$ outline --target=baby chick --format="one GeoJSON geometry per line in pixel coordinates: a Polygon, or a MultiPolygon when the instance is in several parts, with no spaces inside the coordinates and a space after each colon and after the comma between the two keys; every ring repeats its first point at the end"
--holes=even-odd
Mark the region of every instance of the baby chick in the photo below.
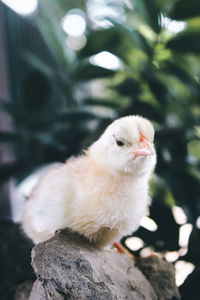
{"type": "Polygon", "coordinates": [[[48,172],[40,181],[36,186],[31,194],[30,198],[25,204],[23,216],[23,228],[26,234],[36,243],[46,240],[53,236],[55,231],[60,229],[67,228],[84,236],[98,247],[103,247],[124,236],[132,233],[138,228],[142,217],[146,214],[150,201],[148,193],[148,182],[156,163],[156,156],[153,144],[154,134],[154,130],[150,122],[146,119],[142,117],[133,115],[121,118],[110,124],[97,141],[92,144],[81,156],[69,160],[64,164],[48,172]]]}

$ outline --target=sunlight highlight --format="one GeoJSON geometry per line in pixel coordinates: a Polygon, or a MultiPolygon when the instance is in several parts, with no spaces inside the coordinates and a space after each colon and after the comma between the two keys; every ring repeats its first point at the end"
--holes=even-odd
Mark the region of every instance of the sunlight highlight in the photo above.
{"type": "Polygon", "coordinates": [[[148,230],[153,232],[157,230],[158,228],[158,227],[154,220],[150,218],[145,216],[145,217],[142,218],[140,225],[148,230]]]}
{"type": "Polygon", "coordinates": [[[151,255],[153,251],[150,247],[147,247],[143,249],[140,251],[140,256],[143,257],[147,257],[151,255]]]}
{"type": "Polygon", "coordinates": [[[93,27],[97,28],[100,27],[107,28],[112,26],[112,22],[111,22],[106,18],[112,18],[116,19],[120,18],[122,21],[125,17],[124,12],[124,5],[118,1],[118,4],[116,9],[114,5],[114,4],[107,5],[107,1],[103,0],[99,1],[100,0],[88,0],[87,3],[87,11],[93,27]]]}
{"type": "Polygon", "coordinates": [[[114,70],[120,69],[122,66],[120,61],[118,57],[109,52],[105,51],[103,51],[95,55],[90,58],[90,62],[94,65],[102,67],[107,69],[114,70]]]}
{"type": "Polygon", "coordinates": [[[182,31],[186,28],[186,22],[182,21],[178,21],[172,20],[171,19],[167,17],[162,15],[161,20],[162,23],[164,28],[165,28],[174,33],[178,33],[182,31]]]}
{"type": "Polygon", "coordinates": [[[186,223],[187,222],[187,218],[182,208],[178,206],[173,206],[172,208],[172,212],[175,220],[177,224],[182,225],[186,223]]]}
{"type": "Polygon", "coordinates": [[[3,4],[4,3],[17,13],[23,15],[29,15],[33,14],[37,10],[38,4],[38,0],[2,0],[3,4]]]}
{"type": "Polygon", "coordinates": [[[194,265],[192,263],[186,262],[182,260],[180,260],[175,263],[176,276],[175,274],[176,285],[179,286],[184,282],[187,277],[194,269],[194,265]]]}
{"type": "Polygon", "coordinates": [[[182,21],[173,21],[175,20],[172,21],[169,23],[167,28],[169,28],[167,29],[173,32],[176,33],[180,32],[184,30],[186,26],[186,23],[182,21]]]}
{"type": "Polygon", "coordinates": [[[86,45],[87,39],[85,35],[80,35],[82,36],[67,36],[66,41],[67,46],[71,49],[75,51],[79,51],[80,50],[86,45]]]}
{"type": "Polygon", "coordinates": [[[126,246],[130,249],[134,251],[138,251],[140,249],[144,246],[144,242],[142,241],[143,240],[137,237],[129,237],[131,238],[127,238],[125,242],[126,246]]]}
{"type": "Polygon", "coordinates": [[[189,238],[193,227],[192,224],[186,223],[188,224],[185,224],[180,227],[179,234],[179,246],[182,247],[187,247],[188,245],[189,238]]]}
{"type": "Polygon", "coordinates": [[[76,37],[83,35],[86,29],[86,21],[84,17],[80,14],[76,13],[71,13],[69,12],[63,19],[61,22],[63,29],[68,35],[76,37]]]}
{"type": "Polygon", "coordinates": [[[175,261],[179,258],[179,254],[178,251],[169,251],[165,253],[165,259],[170,262],[174,262],[175,261]]]}
{"type": "Polygon", "coordinates": [[[199,230],[200,228],[200,217],[198,217],[196,222],[196,226],[199,230]]]}

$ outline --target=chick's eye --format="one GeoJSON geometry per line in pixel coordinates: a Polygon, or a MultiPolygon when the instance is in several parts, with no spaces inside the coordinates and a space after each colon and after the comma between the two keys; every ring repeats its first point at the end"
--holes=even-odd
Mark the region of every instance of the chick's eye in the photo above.
{"type": "Polygon", "coordinates": [[[120,140],[116,140],[116,144],[120,147],[124,146],[124,143],[120,140]]]}

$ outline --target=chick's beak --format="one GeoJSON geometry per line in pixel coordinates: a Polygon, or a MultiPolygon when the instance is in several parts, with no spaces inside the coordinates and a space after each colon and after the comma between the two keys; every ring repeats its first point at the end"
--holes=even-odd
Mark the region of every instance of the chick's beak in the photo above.
{"type": "Polygon", "coordinates": [[[137,148],[136,148],[132,151],[131,152],[134,156],[134,158],[141,156],[146,156],[153,155],[154,153],[151,143],[146,140],[142,134],[140,134],[140,140],[137,146],[137,148]]]}

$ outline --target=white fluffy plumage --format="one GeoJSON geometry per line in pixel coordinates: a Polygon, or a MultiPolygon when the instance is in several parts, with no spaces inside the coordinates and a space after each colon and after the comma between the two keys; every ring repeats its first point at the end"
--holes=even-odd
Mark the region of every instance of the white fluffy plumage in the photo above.
{"type": "Polygon", "coordinates": [[[36,243],[46,240],[53,236],[55,231],[60,229],[67,228],[84,236],[99,247],[103,247],[109,244],[125,235],[130,234],[138,228],[142,218],[146,213],[150,202],[150,198],[148,194],[148,182],[156,163],[156,156],[153,144],[154,134],[154,130],[150,122],[146,119],[139,116],[128,116],[117,120],[107,127],[107,128],[97,141],[92,144],[81,156],[69,160],[65,163],[57,168],[48,172],[38,183],[31,194],[30,198],[25,204],[22,223],[25,233],[36,243]]]}

